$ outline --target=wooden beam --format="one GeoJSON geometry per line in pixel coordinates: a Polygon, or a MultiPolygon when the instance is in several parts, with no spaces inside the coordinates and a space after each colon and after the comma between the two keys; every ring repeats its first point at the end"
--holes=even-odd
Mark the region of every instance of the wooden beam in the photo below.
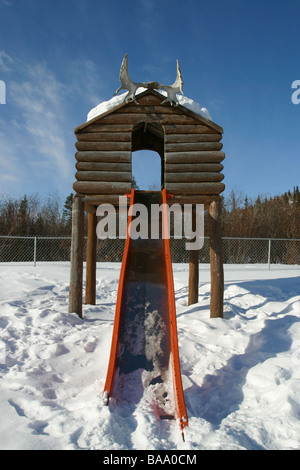
{"type": "Polygon", "coordinates": [[[206,172],[191,172],[173,173],[165,172],[165,179],[166,183],[180,183],[203,182],[219,182],[224,179],[224,175],[220,173],[206,172]]]}
{"type": "Polygon", "coordinates": [[[79,133],[77,136],[78,141],[99,142],[131,142],[131,132],[88,132],[86,133],[79,133]]]}
{"type": "MultiPolygon", "coordinates": [[[[119,205],[120,199],[119,201],[120,196],[123,196],[123,194],[118,194],[120,195],[114,194],[109,194],[111,195],[105,194],[101,194],[99,195],[87,195],[84,197],[84,201],[88,204],[93,205],[96,209],[99,205],[104,204],[111,204],[115,206],[116,207],[120,206],[119,205]]],[[[128,197],[128,206],[130,201],[128,197]]]]}
{"type": "Polygon", "coordinates": [[[78,181],[73,184],[73,189],[80,194],[96,194],[94,195],[103,194],[118,194],[122,195],[130,192],[131,188],[131,182],[125,183],[127,182],[103,182],[97,181],[99,182],[89,181],[78,181]]]}
{"type": "Polygon", "coordinates": [[[225,157],[224,152],[220,151],[200,151],[196,152],[166,152],[165,156],[166,158],[166,163],[219,163],[223,161],[225,157]]]}
{"type": "MultiPolygon", "coordinates": [[[[198,303],[199,291],[199,250],[190,250],[189,255],[189,280],[188,301],[188,305],[190,305],[198,303]]],[[[196,211],[194,207],[192,210],[192,231],[196,233],[196,211]]]]}
{"type": "Polygon", "coordinates": [[[127,142],[98,142],[78,141],[75,145],[78,151],[131,151],[131,141],[127,142]]]}
{"type": "Polygon", "coordinates": [[[208,151],[213,151],[220,150],[223,148],[223,144],[220,142],[187,142],[183,143],[169,143],[165,144],[166,153],[167,152],[187,152],[208,151]]]}
{"type": "Polygon", "coordinates": [[[224,183],[212,182],[213,183],[207,182],[201,182],[197,183],[166,183],[166,190],[171,193],[176,194],[187,195],[191,194],[196,195],[215,194],[219,194],[224,191],[225,187],[224,183]]]}
{"type": "Polygon", "coordinates": [[[88,235],[86,257],[86,287],[85,304],[94,305],[96,304],[96,255],[97,239],[96,230],[97,220],[96,213],[88,213],[88,235]]]}
{"type": "Polygon", "coordinates": [[[116,172],[94,171],[80,171],[75,174],[76,179],[79,181],[97,181],[108,182],[112,181],[125,182],[131,182],[132,177],[131,176],[131,172],[116,172]]]}
{"type": "Polygon", "coordinates": [[[75,134],[78,136],[87,132],[90,133],[109,132],[107,133],[116,132],[129,132],[131,133],[133,125],[129,124],[108,125],[100,124],[88,124],[90,125],[83,124],[83,125],[82,129],[80,125],[76,130],[75,128],[75,134]]]}
{"type": "Polygon", "coordinates": [[[80,151],[74,154],[77,161],[82,162],[97,162],[106,163],[104,162],[111,163],[127,163],[131,164],[131,151],[122,151],[118,152],[112,151],[80,151]]]}
{"type": "MultiPolygon", "coordinates": [[[[162,101],[166,98],[163,95],[158,92],[153,91],[153,93],[147,95],[147,91],[142,94],[137,95],[137,100],[139,104],[139,105],[146,106],[152,106],[161,105],[162,101]]],[[[131,107],[135,107],[137,105],[131,101],[126,108],[126,110],[131,107]]]]}
{"type": "Polygon", "coordinates": [[[177,134],[166,134],[165,138],[165,142],[166,144],[177,143],[186,143],[207,142],[218,142],[222,139],[222,135],[220,134],[205,133],[201,134],[196,134],[198,133],[193,134],[191,133],[179,134],[175,133],[177,134]]]}
{"type": "MultiPolygon", "coordinates": [[[[117,172],[131,172],[131,167],[130,163],[119,163],[97,162],[77,162],[75,166],[78,171],[96,171],[117,172]]],[[[215,171],[219,171],[218,169],[215,171]]]]}
{"type": "Polygon", "coordinates": [[[82,198],[77,195],[74,197],[72,217],[72,231],[71,254],[70,280],[69,301],[69,313],[76,313],[82,319],[82,295],[83,273],[83,256],[84,234],[84,215],[83,202],[82,198]]]}
{"type": "Polygon", "coordinates": [[[170,173],[183,172],[211,172],[216,173],[222,171],[224,167],[222,164],[218,163],[180,163],[168,164],[168,162],[165,166],[166,172],[170,173]]]}
{"type": "MultiPolygon", "coordinates": [[[[206,134],[214,134],[215,130],[205,125],[200,124],[196,122],[192,123],[194,124],[164,124],[164,128],[165,130],[166,136],[168,136],[172,134],[206,134]]],[[[222,132],[218,135],[222,136],[222,132]]]]}
{"type": "MultiPolygon", "coordinates": [[[[211,194],[205,195],[197,195],[199,194],[191,195],[182,195],[173,195],[173,197],[167,200],[169,205],[176,204],[203,204],[208,207],[210,203],[216,200],[220,200],[220,196],[211,194]]],[[[90,205],[96,208],[101,204],[112,204],[117,208],[119,204],[119,197],[124,195],[122,194],[98,194],[96,195],[85,195],[83,199],[85,203],[90,205]]],[[[129,206],[129,199],[128,204],[129,206]]]]}
{"type": "Polygon", "coordinates": [[[203,204],[208,207],[210,203],[216,200],[217,200],[221,199],[219,195],[214,195],[210,194],[206,195],[197,195],[199,194],[191,195],[178,195],[174,194],[172,198],[168,199],[168,203],[169,205],[176,204],[203,204]]]}
{"type": "Polygon", "coordinates": [[[193,124],[197,123],[194,117],[187,114],[161,114],[157,113],[153,114],[135,113],[126,113],[126,110],[123,109],[122,111],[104,116],[101,120],[104,124],[120,124],[124,123],[131,124],[135,124],[139,122],[156,122],[162,124],[189,124],[193,124]]]}
{"type": "Polygon", "coordinates": [[[211,280],[210,314],[211,318],[223,317],[223,308],[224,286],[224,274],[223,270],[222,247],[221,218],[221,201],[215,201],[210,204],[209,209],[210,237],[210,258],[211,280]]]}
{"type": "Polygon", "coordinates": [[[116,111],[116,114],[125,114],[123,113],[130,114],[149,114],[154,115],[152,114],[182,115],[182,110],[176,107],[163,106],[162,107],[160,103],[152,104],[136,105],[134,102],[133,104],[129,104],[126,108],[126,109],[123,108],[116,111]]]}

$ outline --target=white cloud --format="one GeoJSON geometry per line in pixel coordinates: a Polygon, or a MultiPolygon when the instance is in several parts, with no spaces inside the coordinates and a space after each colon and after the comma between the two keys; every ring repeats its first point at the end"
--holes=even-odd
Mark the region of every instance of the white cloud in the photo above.
{"type": "MultiPolygon", "coordinates": [[[[15,154],[14,150],[11,148],[9,136],[4,132],[0,132],[0,140],[1,144],[0,151],[0,182],[3,193],[3,187],[6,190],[11,188],[21,181],[22,174],[18,159],[15,154]]],[[[1,129],[5,129],[5,123],[1,122],[1,129]]]]}
{"type": "Polygon", "coordinates": [[[8,72],[12,70],[14,66],[14,63],[13,58],[4,51],[2,50],[0,50],[0,70],[3,72],[8,72]]]}
{"type": "Polygon", "coordinates": [[[65,87],[57,80],[52,72],[48,70],[45,64],[26,65],[23,68],[24,76],[23,80],[14,81],[10,84],[11,98],[19,113],[18,126],[23,128],[31,139],[35,149],[34,158],[31,158],[31,163],[35,161],[38,165],[40,159],[47,160],[52,164],[53,172],[53,177],[67,177],[70,170],[70,164],[64,137],[65,131],[64,95],[65,87]]]}
{"type": "Polygon", "coordinates": [[[65,190],[66,185],[70,185],[72,176],[74,173],[72,155],[68,147],[73,129],[68,133],[70,118],[68,114],[66,97],[67,91],[66,87],[49,69],[45,63],[28,63],[17,57],[12,58],[4,51],[0,51],[0,69],[8,71],[10,78],[7,82],[7,103],[0,121],[0,181],[2,185],[2,191],[11,193],[17,191],[21,193],[36,191],[48,191],[65,190]]]}
{"type": "MultiPolygon", "coordinates": [[[[6,113],[0,119],[0,181],[21,181],[20,193],[42,190],[47,191],[55,190],[66,191],[66,187],[71,187],[75,174],[74,144],[75,140],[73,129],[77,123],[73,123],[72,108],[79,103],[85,103],[87,110],[101,101],[98,90],[102,88],[99,77],[99,67],[92,61],[85,58],[71,62],[64,71],[64,82],[50,69],[46,62],[29,62],[19,57],[12,57],[4,51],[0,51],[0,69],[9,71],[9,80],[6,78],[8,91],[5,109],[6,113]]],[[[6,183],[5,190],[11,192],[11,187],[6,183]]]]}
{"type": "Polygon", "coordinates": [[[76,97],[76,100],[80,99],[86,101],[89,106],[97,105],[102,99],[99,93],[99,91],[102,87],[99,67],[92,60],[82,57],[71,62],[68,68],[69,79],[68,94],[76,97]]]}

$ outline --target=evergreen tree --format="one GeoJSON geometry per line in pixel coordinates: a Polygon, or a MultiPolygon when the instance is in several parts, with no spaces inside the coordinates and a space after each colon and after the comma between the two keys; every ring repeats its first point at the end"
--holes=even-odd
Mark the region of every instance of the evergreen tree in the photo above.
{"type": "Polygon", "coordinates": [[[28,227],[29,223],[28,219],[29,215],[28,206],[28,199],[26,195],[24,195],[24,196],[20,203],[18,217],[19,221],[18,226],[18,233],[20,236],[24,236],[28,235],[28,227]]]}
{"type": "Polygon", "coordinates": [[[134,175],[132,175],[131,186],[133,188],[136,190],[139,190],[140,189],[137,183],[134,175]]]}
{"type": "Polygon", "coordinates": [[[74,196],[72,192],[66,199],[64,204],[63,213],[63,220],[67,223],[71,222],[72,220],[72,214],[73,202],[74,196]]]}
{"type": "Polygon", "coordinates": [[[63,231],[64,235],[70,235],[72,228],[72,213],[74,196],[72,192],[67,197],[64,204],[63,208],[62,217],[62,221],[63,231]]]}

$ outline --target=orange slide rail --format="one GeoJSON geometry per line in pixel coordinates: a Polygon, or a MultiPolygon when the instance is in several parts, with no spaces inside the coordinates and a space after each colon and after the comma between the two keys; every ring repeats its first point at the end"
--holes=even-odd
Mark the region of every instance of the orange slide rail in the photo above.
{"type": "MultiPolygon", "coordinates": [[[[163,204],[163,228],[165,264],[167,277],[167,284],[169,313],[171,356],[176,416],[184,439],[183,429],[188,425],[188,421],[183,391],[180,366],[178,344],[175,301],[174,284],[170,249],[168,211],[166,189],[162,191],[163,204]]],[[[130,242],[130,230],[132,219],[132,207],[134,203],[135,190],[132,189],[130,195],[130,205],[128,219],[127,234],[119,280],[116,306],[111,348],[106,380],[104,387],[104,393],[107,399],[106,405],[108,405],[109,399],[113,392],[116,365],[118,349],[120,338],[120,330],[122,309],[122,305],[124,290],[125,274],[128,263],[130,242]]]]}
{"type": "Polygon", "coordinates": [[[165,256],[168,290],[168,297],[170,325],[171,345],[173,364],[173,377],[176,406],[176,412],[182,434],[185,427],[188,426],[188,420],[185,403],[182,384],[181,375],[178,344],[175,298],[173,273],[170,248],[169,233],[168,208],[167,203],[167,194],[165,188],[162,192],[163,198],[163,232],[165,247],[165,256]]]}
{"type": "MultiPolygon", "coordinates": [[[[117,352],[118,345],[119,341],[121,317],[121,312],[123,296],[124,286],[125,273],[128,260],[129,247],[130,243],[130,232],[129,234],[132,218],[132,210],[129,211],[127,230],[127,234],[121,267],[118,287],[116,307],[115,312],[115,316],[112,339],[110,355],[108,369],[104,388],[104,392],[107,396],[107,405],[112,391],[115,371],[117,352]]],[[[135,191],[133,187],[130,194],[130,209],[134,202],[134,195],[135,191]]]]}

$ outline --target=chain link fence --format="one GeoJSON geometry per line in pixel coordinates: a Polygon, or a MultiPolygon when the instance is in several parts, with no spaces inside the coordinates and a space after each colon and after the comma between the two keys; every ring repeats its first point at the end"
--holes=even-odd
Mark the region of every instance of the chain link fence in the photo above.
{"type": "MultiPolygon", "coordinates": [[[[223,259],[225,268],[244,269],[257,268],[269,270],[286,269],[300,269],[300,239],[293,239],[231,238],[224,237],[223,242],[223,259]]],[[[71,237],[22,237],[0,236],[0,263],[29,263],[34,266],[51,263],[56,266],[69,267],[71,243],[71,237]]],[[[125,240],[117,239],[97,240],[97,263],[106,263],[106,267],[113,267],[115,263],[121,263],[124,248],[125,240]]],[[[170,244],[173,263],[185,264],[189,262],[189,253],[186,249],[186,239],[171,239],[170,244]]],[[[202,267],[209,269],[209,238],[205,237],[203,247],[199,252],[199,261],[202,267]]],[[[85,238],[84,257],[86,253],[86,240],[85,238]]]]}

